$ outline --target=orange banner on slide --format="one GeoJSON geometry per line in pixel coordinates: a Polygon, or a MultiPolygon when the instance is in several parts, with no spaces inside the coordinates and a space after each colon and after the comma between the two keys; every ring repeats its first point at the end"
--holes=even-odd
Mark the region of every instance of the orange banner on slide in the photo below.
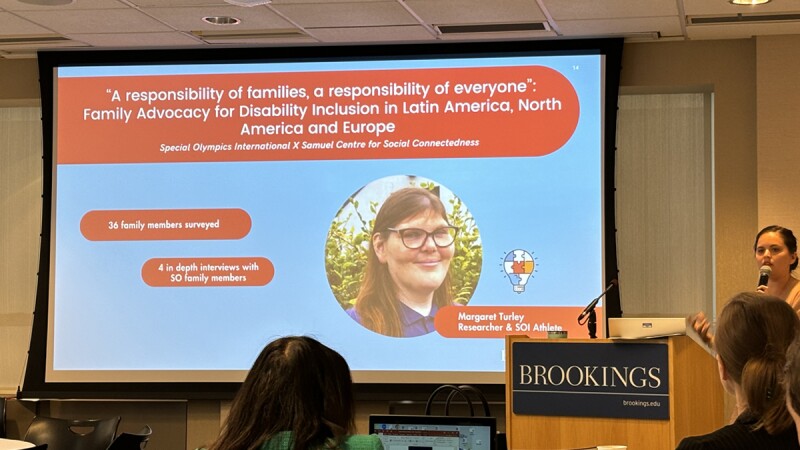
{"type": "MultiPolygon", "coordinates": [[[[440,335],[450,338],[503,338],[507,335],[525,335],[537,338],[547,338],[547,331],[567,331],[568,338],[589,338],[586,325],[578,325],[577,319],[584,307],[558,306],[448,306],[438,311],[434,320],[436,330],[440,335]]],[[[598,307],[596,311],[597,317],[597,336],[603,336],[602,316],[602,308],[598,307]]]]}
{"type": "Polygon", "coordinates": [[[231,286],[262,286],[268,284],[274,277],[274,267],[271,261],[263,257],[219,257],[193,258],[152,258],[145,262],[142,268],[142,278],[148,286],[159,287],[208,287],[231,286]]]}
{"type": "Polygon", "coordinates": [[[68,77],[58,79],[57,132],[56,161],[61,164],[299,160],[443,158],[535,156],[547,155],[561,148],[573,135],[581,112],[576,89],[562,73],[544,66],[458,68],[268,73],[86,77],[68,77]]]}
{"type": "Polygon", "coordinates": [[[80,224],[81,232],[86,239],[93,241],[129,241],[152,240],[220,240],[241,239],[249,233],[252,222],[248,213],[239,208],[225,208],[221,209],[176,209],[154,210],[95,210],[87,212],[82,218],[80,224]]]}

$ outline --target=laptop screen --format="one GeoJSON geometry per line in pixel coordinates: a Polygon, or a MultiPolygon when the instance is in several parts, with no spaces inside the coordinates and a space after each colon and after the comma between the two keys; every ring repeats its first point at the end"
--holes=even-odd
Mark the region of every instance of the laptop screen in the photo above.
{"type": "Polygon", "coordinates": [[[370,433],[379,435],[385,450],[496,450],[495,442],[496,430],[496,418],[491,417],[432,416],[420,415],[370,415],[370,433]]]}

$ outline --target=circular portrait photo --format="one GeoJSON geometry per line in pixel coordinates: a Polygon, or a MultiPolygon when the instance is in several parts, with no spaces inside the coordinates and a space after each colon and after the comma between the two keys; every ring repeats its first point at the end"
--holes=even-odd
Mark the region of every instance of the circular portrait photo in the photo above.
{"type": "Polygon", "coordinates": [[[383,178],[369,183],[347,198],[332,222],[325,248],[325,265],[328,282],[339,304],[353,320],[373,332],[392,337],[412,337],[425,335],[434,331],[434,317],[441,308],[452,305],[466,305],[471,298],[479,280],[482,263],[482,246],[478,228],[473,217],[462,201],[448,189],[433,181],[415,176],[400,175],[383,178]]]}

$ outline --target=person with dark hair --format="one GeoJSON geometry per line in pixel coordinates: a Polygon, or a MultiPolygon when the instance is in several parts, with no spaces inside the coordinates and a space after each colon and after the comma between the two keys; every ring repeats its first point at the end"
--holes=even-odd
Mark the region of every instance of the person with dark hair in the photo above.
{"type": "MultiPolygon", "coordinates": [[[[775,224],[761,229],[756,236],[753,248],[757,266],[762,269],[766,266],[769,273],[767,284],[758,286],[756,290],[779,298],[785,301],[800,315],[800,280],[791,273],[798,267],[797,240],[793,233],[790,229],[775,224]]],[[[691,321],[694,328],[704,340],[710,343],[713,339],[713,335],[710,329],[711,325],[704,313],[701,312],[691,317],[691,321]]]]}
{"type": "Polygon", "coordinates": [[[450,225],[445,208],[439,197],[427,189],[416,187],[408,187],[393,192],[382,205],[375,219],[369,249],[365,274],[354,307],[348,310],[348,314],[355,320],[370,330],[387,336],[408,337],[420,336],[434,331],[434,316],[440,308],[453,304],[449,269],[455,250],[456,227],[450,225]]]}
{"type": "Polygon", "coordinates": [[[800,320],[794,310],[783,299],[756,292],[745,292],[736,295],[725,305],[719,315],[717,332],[714,342],[720,379],[726,391],[736,397],[735,413],[737,417],[733,423],[704,436],[687,437],[678,444],[678,450],[707,449],[800,449],[794,424],[786,406],[783,379],[783,370],[786,360],[786,350],[800,331],[800,320]]]}
{"type": "Polygon", "coordinates": [[[797,428],[798,440],[800,443],[800,333],[788,348],[786,356],[786,364],[784,368],[784,386],[786,394],[786,406],[797,428]]]}
{"type": "Polygon", "coordinates": [[[796,312],[800,312],[800,281],[792,273],[798,267],[797,240],[793,233],[790,229],[776,225],[772,225],[762,229],[757,235],[754,245],[755,257],[759,267],[767,267],[771,268],[767,284],[758,286],[758,291],[778,297],[788,302],[796,312]]]}
{"type": "Polygon", "coordinates": [[[383,450],[380,438],[375,435],[355,435],[355,406],[349,367],[342,356],[313,338],[302,336],[289,336],[272,341],[261,352],[232,402],[229,414],[219,436],[208,450],[383,450]]]}

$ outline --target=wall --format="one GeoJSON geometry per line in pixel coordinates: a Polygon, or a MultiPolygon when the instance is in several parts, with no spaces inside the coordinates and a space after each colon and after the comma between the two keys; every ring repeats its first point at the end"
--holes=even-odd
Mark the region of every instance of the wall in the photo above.
{"type": "MultiPolygon", "coordinates": [[[[41,155],[24,154],[24,148],[35,148],[41,146],[41,133],[17,130],[12,126],[8,129],[0,129],[0,148],[9,150],[0,156],[0,212],[0,255],[14,255],[15,258],[0,258],[0,371],[8,371],[24,360],[26,351],[13,347],[19,342],[23,342],[29,334],[38,263],[38,230],[41,222],[40,207],[33,206],[40,201],[41,189],[41,155]],[[12,143],[25,143],[24,147],[6,145],[12,143]]],[[[5,113],[2,107],[28,106],[22,120],[39,121],[38,106],[39,95],[37,64],[35,60],[0,60],[0,119],[5,113]]],[[[0,395],[7,394],[9,387],[0,382],[0,395]]]]}
{"type": "MultiPolygon", "coordinates": [[[[773,221],[790,225],[799,221],[783,183],[792,179],[791,163],[800,158],[793,150],[800,133],[793,122],[800,95],[792,77],[799,72],[800,59],[796,54],[800,37],[771,37],[745,40],[648,43],[625,44],[621,86],[660,92],[694,92],[708,90],[714,94],[714,178],[711,185],[714,192],[713,230],[716,264],[714,276],[717,307],[735,292],[752,289],[755,268],[750,250],[751,241],[760,224],[773,221]]],[[[193,448],[214,435],[219,418],[219,408],[217,402],[188,402],[184,406],[163,408],[153,403],[133,404],[138,419],[156,418],[160,423],[151,423],[156,431],[151,448],[155,450],[171,448],[158,443],[158,433],[169,434],[168,442],[183,442],[186,448],[193,448]]],[[[0,61],[0,101],[18,101],[38,98],[36,63],[29,61],[0,61]]],[[[106,411],[100,404],[89,402],[57,402],[45,408],[55,413],[92,415],[94,411],[106,411]]],[[[377,401],[361,401],[359,405],[358,425],[365,432],[366,415],[372,412],[387,412],[387,404],[377,401]]],[[[24,429],[28,409],[22,408],[18,429],[24,429]]],[[[34,284],[26,286],[32,307],[34,284]]],[[[636,298],[625,298],[624,302],[637,302],[636,298]]],[[[2,279],[0,286],[14,280],[2,279]]],[[[6,155],[0,155],[1,166],[6,155]]],[[[0,309],[0,328],[3,313],[0,309]]]]}
{"type": "Polygon", "coordinates": [[[796,179],[797,169],[800,165],[800,128],[797,124],[797,119],[800,112],[800,91],[797,87],[797,75],[800,68],[800,36],[769,36],[757,40],[757,77],[756,90],[758,101],[757,109],[758,125],[757,139],[758,221],[759,227],[775,224],[780,224],[794,230],[796,234],[800,229],[800,210],[798,206],[797,195],[793,192],[791,183],[796,179]]]}
{"type": "Polygon", "coordinates": [[[3,152],[0,158],[0,212],[0,245],[0,325],[0,393],[7,391],[13,392],[13,388],[19,382],[20,369],[24,364],[26,352],[18,350],[21,344],[28,342],[30,336],[39,254],[39,230],[41,226],[42,164],[41,155],[29,150],[41,147],[40,107],[36,106],[22,106],[4,107],[0,102],[0,148],[3,152]]]}
{"type": "Polygon", "coordinates": [[[715,204],[714,225],[716,261],[716,298],[718,307],[734,293],[752,288],[755,268],[749,246],[757,230],[756,137],[756,49],[755,40],[729,40],[725,41],[711,41],[631,44],[624,47],[621,85],[635,87],[667,87],[671,89],[690,88],[694,86],[711,86],[714,94],[714,180],[713,185],[715,204]]]}
{"type": "Polygon", "coordinates": [[[8,106],[17,101],[39,99],[38,72],[38,65],[36,60],[30,59],[10,60],[4,59],[0,59],[0,104],[8,106]]]}

